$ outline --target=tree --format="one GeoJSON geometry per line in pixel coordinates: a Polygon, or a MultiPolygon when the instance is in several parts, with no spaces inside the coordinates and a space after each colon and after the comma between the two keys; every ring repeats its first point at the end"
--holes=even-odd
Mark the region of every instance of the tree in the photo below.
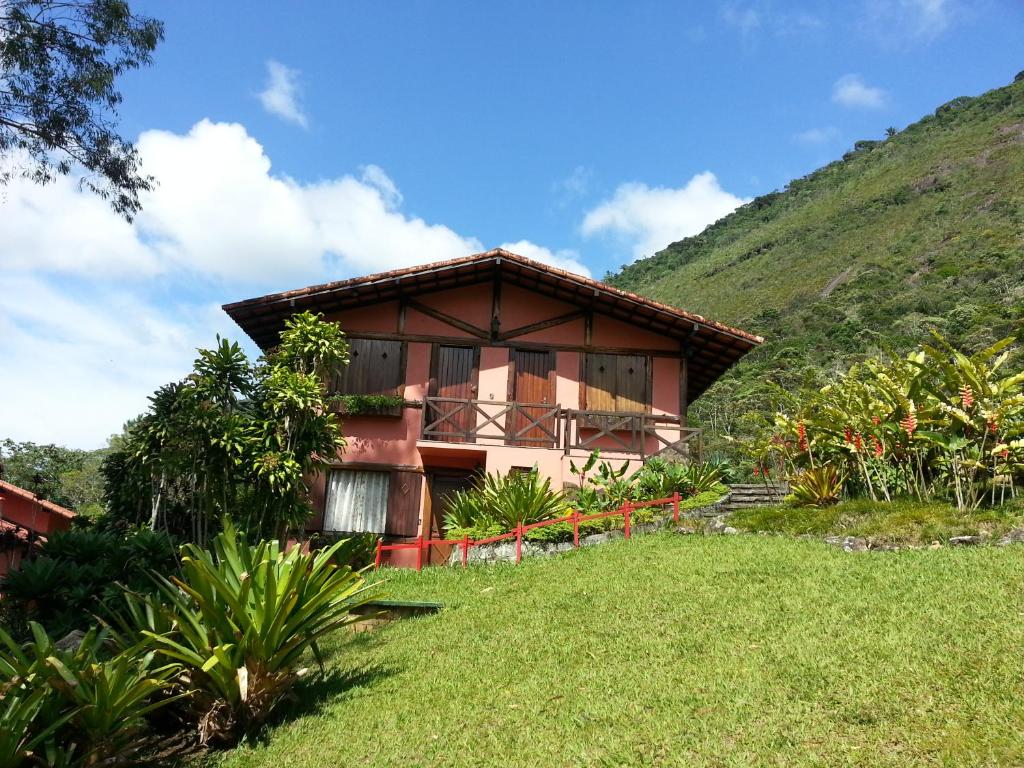
{"type": "Polygon", "coordinates": [[[337,364],[347,362],[347,345],[338,326],[308,312],[291,317],[281,335],[281,343],[253,366],[237,344],[219,338],[216,349],[200,351],[192,374],[182,381],[163,386],[151,398],[151,407],[129,430],[120,449],[112,451],[104,463],[110,519],[162,529],[204,546],[217,522],[227,513],[253,538],[284,537],[288,531],[300,531],[310,513],[305,479],[323,468],[346,445],[328,401],[327,382],[337,364]]]}
{"type": "Polygon", "coordinates": [[[897,128],[889,126],[891,127],[886,128],[885,133],[888,138],[894,137],[897,133],[897,128]]]}
{"type": "Polygon", "coordinates": [[[100,463],[107,450],[88,451],[68,448],[52,444],[43,445],[30,442],[16,442],[7,438],[0,443],[0,478],[34,493],[42,498],[91,516],[97,514],[102,508],[103,491],[100,463]]]}
{"type": "Polygon", "coordinates": [[[129,220],[141,209],[139,194],[152,188],[154,180],[140,171],[137,149],[114,131],[121,95],[115,86],[117,77],[127,71],[151,63],[152,53],[163,36],[162,21],[134,15],[124,0],[3,0],[0,4],[0,156],[7,162],[0,172],[0,185],[19,175],[42,184],[80,168],[87,172],[80,184],[109,201],[114,210],[129,220]]]}

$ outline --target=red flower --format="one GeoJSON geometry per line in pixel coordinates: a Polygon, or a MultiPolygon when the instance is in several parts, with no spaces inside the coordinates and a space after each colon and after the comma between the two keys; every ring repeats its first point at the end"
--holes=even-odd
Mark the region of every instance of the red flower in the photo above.
{"type": "Polygon", "coordinates": [[[998,426],[996,422],[993,420],[988,422],[988,428],[990,433],[994,434],[997,432],[998,426]]]}
{"type": "Polygon", "coordinates": [[[970,409],[974,403],[973,393],[971,387],[965,384],[961,388],[960,392],[961,394],[962,404],[964,409],[970,409]]]}
{"type": "Polygon", "coordinates": [[[855,451],[860,452],[863,446],[861,433],[859,431],[855,434],[854,443],[855,451]]]}
{"type": "Polygon", "coordinates": [[[877,416],[873,416],[872,415],[871,420],[874,425],[879,425],[881,421],[879,417],[877,416]]]}
{"type": "Polygon", "coordinates": [[[916,414],[912,409],[905,418],[900,421],[900,425],[907,434],[911,438],[918,425],[916,414]]]}
{"type": "Polygon", "coordinates": [[[761,475],[761,471],[760,466],[755,466],[753,470],[753,473],[755,477],[759,477],[761,475]]]}
{"type": "Polygon", "coordinates": [[[874,454],[875,458],[881,458],[884,453],[884,448],[882,443],[877,436],[873,435],[871,436],[874,446],[874,454]]]}
{"type": "Polygon", "coordinates": [[[799,422],[797,429],[799,441],[798,444],[801,451],[808,451],[809,446],[806,434],[806,430],[803,422],[799,422]]]}
{"type": "Polygon", "coordinates": [[[851,427],[847,426],[844,429],[844,440],[847,444],[851,443],[853,439],[852,435],[852,431],[851,427]]]}
{"type": "Polygon", "coordinates": [[[1001,452],[1000,456],[1005,460],[1009,457],[1009,450],[1004,448],[1001,452]]]}

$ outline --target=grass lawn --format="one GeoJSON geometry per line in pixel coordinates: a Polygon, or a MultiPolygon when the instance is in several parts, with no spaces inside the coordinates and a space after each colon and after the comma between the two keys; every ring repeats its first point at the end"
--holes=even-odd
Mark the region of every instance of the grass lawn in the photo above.
{"type": "Polygon", "coordinates": [[[822,508],[796,507],[781,505],[738,510],[729,515],[729,524],[741,530],[821,537],[828,535],[855,536],[882,544],[927,544],[933,541],[944,542],[953,536],[988,532],[994,540],[1012,528],[1024,527],[1024,504],[1020,500],[997,507],[961,512],[949,504],[898,500],[891,503],[880,503],[865,499],[857,499],[822,508]]]}
{"type": "Polygon", "coordinates": [[[441,600],[447,607],[438,615],[396,622],[373,634],[347,635],[332,643],[329,678],[302,689],[302,704],[260,744],[242,747],[218,758],[224,767],[417,766],[784,766],[1024,765],[1024,546],[848,554],[819,543],[758,536],[706,537],[665,533],[514,565],[390,573],[386,587],[393,598],[441,600]]]}

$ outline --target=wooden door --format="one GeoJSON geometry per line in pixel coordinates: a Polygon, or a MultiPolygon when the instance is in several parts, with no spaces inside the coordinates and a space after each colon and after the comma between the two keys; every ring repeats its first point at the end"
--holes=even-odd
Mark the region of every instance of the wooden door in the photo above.
{"type": "Polygon", "coordinates": [[[555,352],[513,349],[510,358],[512,384],[509,399],[518,405],[509,415],[507,426],[508,443],[512,445],[553,448],[557,427],[557,416],[553,411],[556,405],[555,388],[555,352]]]}
{"type": "Polygon", "coordinates": [[[434,345],[430,395],[438,399],[432,401],[427,410],[428,437],[449,442],[474,442],[476,410],[471,401],[476,398],[478,370],[479,348],[458,346],[434,345]]]}
{"type": "MultiPolygon", "coordinates": [[[[460,470],[445,470],[429,471],[427,477],[431,509],[428,536],[432,539],[446,539],[445,515],[448,509],[448,496],[455,491],[467,489],[473,485],[477,473],[460,470]]],[[[441,564],[447,561],[451,551],[451,545],[430,545],[428,563],[433,564],[441,564]]]]}

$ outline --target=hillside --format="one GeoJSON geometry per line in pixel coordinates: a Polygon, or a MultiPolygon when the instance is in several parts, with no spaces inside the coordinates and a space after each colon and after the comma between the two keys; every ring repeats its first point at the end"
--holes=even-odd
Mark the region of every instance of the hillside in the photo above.
{"type": "Polygon", "coordinates": [[[858,142],[843,158],[789,184],[784,190],[759,197],[694,237],[682,240],[608,278],[611,283],[764,335],[768,341],[695,405],[695,417],[718,431],[734,429],[736,414],[752,408],[766,409],[771,398],[770,380],[788,386],[849,364],[862,355],[890,348],[901,352],[926,339],[929,327],[936,327],[956,343],[973,349],[1014,332],[1024,318],[1024,76],[1022,72],[1012,84],[975,98],[958,98],[885,140],[858,142]]]}

